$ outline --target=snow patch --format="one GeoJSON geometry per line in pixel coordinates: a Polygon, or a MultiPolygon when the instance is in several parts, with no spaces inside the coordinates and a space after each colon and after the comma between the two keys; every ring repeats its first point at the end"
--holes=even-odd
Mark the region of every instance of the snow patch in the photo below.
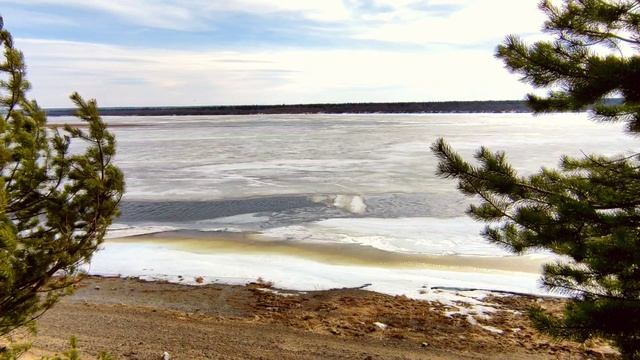
{"type": "Polygon", "coordinates": [[[497,334],[502,334],[504,331],[495,327],[486,325],[480,325],[480,327],[490,332],[497,334]]]}
{"type": "Polygon", "coordinates": [[[373,325],[382,330],[386,330],[388,327],[388,325],[380,322],[374,322],[373,325]]]}
{"type": "Polygon", "coordinates": [[[292,297],[299,296],[299,294],[303,294],[305,292],[295,293],[289,293],[278,291],[277,289],[265,288],[256,288],[257,291],[263,292],[285,297],[292,297]]]}

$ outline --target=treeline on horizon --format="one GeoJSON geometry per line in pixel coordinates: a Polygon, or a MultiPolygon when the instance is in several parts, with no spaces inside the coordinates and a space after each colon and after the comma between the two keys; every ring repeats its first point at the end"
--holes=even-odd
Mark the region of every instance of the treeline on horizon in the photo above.
{"type": "MultiPolygon", "coordinates": [[[[505,100],[503,101],[461,101],[427,102],[370,103],[313,104],[281,105],[245,105],[211,106],[159,107],[102,107],[100,111],[102,115],[110,116],[142,116],[165,115],[240,115],[263,114],[303,114],[312,113],[343,114],[388,113],[488,113],[531,112],[525,101],[517,100],[505,100]]],[[[74,109],[46,109],[48,116],[69,116],[74,114],[74,109]]]]}
{"type": "MultiPolygon", "coordinates": [[[[426,102],[369,103],[341,103],[278,105],[243,105],[197,106],[137,107],[100,107],[100,114],[107,116],[158,116],[163,115],[167,116],[176,115],[241,115],[264,114],[356,114],[379,113],[526,113],[531,111],[525,100],[494,100],[490,101],[460,101],[426,102]]],[[[67,108],[45,109],[48,116],[73,116],[75,109],[67,108]]],[[[603,102],[610,104],[616,104],[622,101],[618,98],[610,98],[603,102]]]]}

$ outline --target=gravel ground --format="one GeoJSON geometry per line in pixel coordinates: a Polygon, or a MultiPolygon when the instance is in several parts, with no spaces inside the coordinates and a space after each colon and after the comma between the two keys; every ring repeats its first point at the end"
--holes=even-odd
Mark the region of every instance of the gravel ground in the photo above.
{"type": "Polygon", "coordinates": [[[538,334],[531,327],[524,313],[534,303],[555,311],[561,308],[562,300],[518,296],[490,297],[484,300],[485,304],[496,309],[489,317],[477,316],[470,319],[468,313],[474,311],[465,304],[449,306],[353,289],[345,289],[302,293],[273,290],[265,283],[242,286],[216,285],[190,286],[132,279],[91,277],[82,281],[74,295],[66,298],[40,319],[33,349],[27,358],[44,354],[50,355],[64,350],[71,336],[76,336],[85,360],[104,350],[118,359],[161,359],[165,351],[174,359],[487,359],[610,359],[616,357],[606,344],[595,342],[588,345],[553,341],[538,334]]]}

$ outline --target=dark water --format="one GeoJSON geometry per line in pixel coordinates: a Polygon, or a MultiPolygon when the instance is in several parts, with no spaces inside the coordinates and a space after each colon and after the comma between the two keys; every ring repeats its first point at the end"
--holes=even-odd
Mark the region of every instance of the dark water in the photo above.
{"type": "Polygon", "coordinates": [[[123,201],[121,205],[121,215],[118,222],[172,222],[193,221],[219,218],[252,213],[265,213],[282,212],[300,209],[305,209],[312,212],[317,208],[325,207],[321,203],[315,203],[306,197],[288,196],[284,197],[273,197],[231,200],[209,201],[123,201]]]}
{"type": "Polygon", "coordinates": [[[460,209],[469,202],[461,196],[444,197],[427,194],[380,194],[360,197],[366,206],[364,212],[356,213],[336,206],[330,197],[322,198],[307,196],[277,196],[230,200],[208,201],[122,201],[121,206],[122,213],[117,223],[136,225],[169,225],[181,228],[197,229],[203,227],[232,228],[248,231],[252,231],[311,222],[333,218],[365,217],[386,218],[415,217],[434,217],[443,218],[459,216],[460,209]],[[237,216],[246,216],[239,220],[237,216]]]}

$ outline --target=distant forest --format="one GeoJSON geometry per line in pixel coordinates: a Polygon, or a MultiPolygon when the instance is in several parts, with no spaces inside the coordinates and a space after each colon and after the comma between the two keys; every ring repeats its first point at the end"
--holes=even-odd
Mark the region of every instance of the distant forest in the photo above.
{"type": "MultiPolygon", "coordinates": [[[[397,113],[497,113],[520,112],[530,112],[524,101],[516,100],[506,101],[462,101],[428,102],[378,103],[313,104],[285,105],[261,105],[215,106],[163,107],[104,107],[100,109],[102,115],[122,116],[187,115],[239,115],[262,114],[316,114],[320,113],[333,114],[397,113]]],[[[46,109],[48,116],[64,116],[73,115],[74,109],[46,109]]]]}

